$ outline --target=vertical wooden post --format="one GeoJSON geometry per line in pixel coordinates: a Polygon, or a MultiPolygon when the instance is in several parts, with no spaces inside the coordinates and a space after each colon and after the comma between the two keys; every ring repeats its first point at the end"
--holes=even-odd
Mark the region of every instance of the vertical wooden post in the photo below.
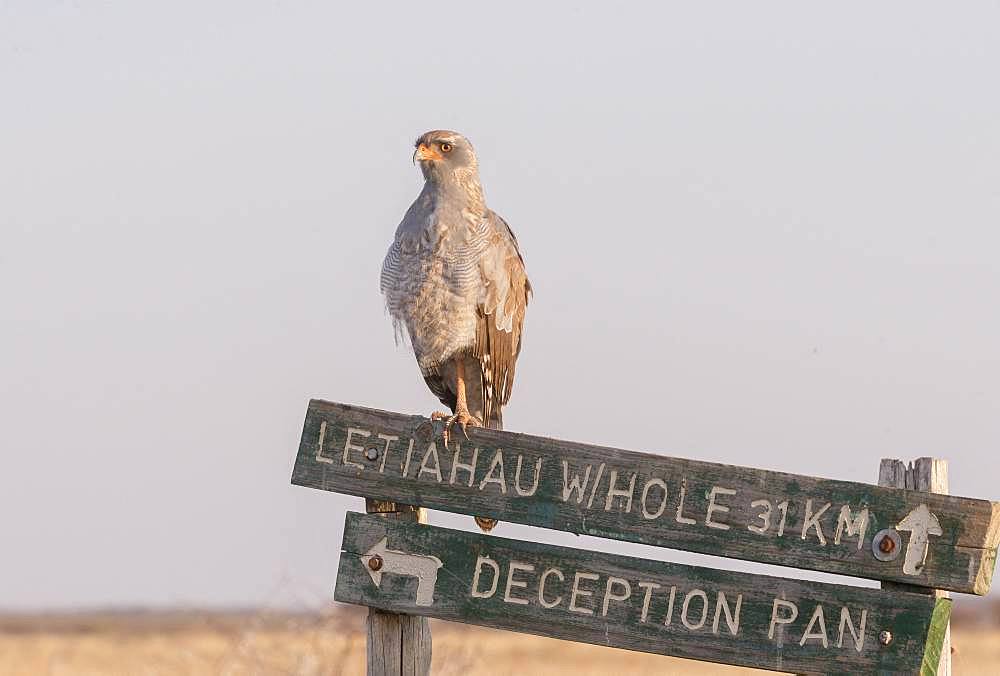
{"type": "MultiPolygon", "coordinates": [[[[947,461],[943,459],[924,457],[916,460],[908,466],[903,461],[896,459],[881,459],[879,471],[879,486],[891,487],[935,493],[949,494],[947,461]]],[[[950,624],[946,629],[936,673],[939,676],[951,676],[950,624]]],[[[899,583],[883,582],[882,589],[901,589],[909,592],[932,593],[938,598],[951,596],[948,592],[937,590],[929,590],[899,583]]]]}
{"type": "MultiPolygon", "coordinates": [[[[432,650],[431,633],[427,618],[423,617],[397,614],[370,608],[366,622],[367,638],[367,676],[427,676],[430,672],[432,650]]],[[[367,512],[381,514],[384,518],[426,523],[426,509],[387,501],[366,499],[367,512]]]]}

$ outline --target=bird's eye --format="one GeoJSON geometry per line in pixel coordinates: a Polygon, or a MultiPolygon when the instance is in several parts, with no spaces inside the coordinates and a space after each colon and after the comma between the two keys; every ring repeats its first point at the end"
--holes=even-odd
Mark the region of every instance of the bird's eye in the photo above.
{"type": "Polygon", "coordinates": [[[442,152],[447,153],[451,151],[452,149],[452,144],[446,142],[442,142],[440,146],[442,152]]]}

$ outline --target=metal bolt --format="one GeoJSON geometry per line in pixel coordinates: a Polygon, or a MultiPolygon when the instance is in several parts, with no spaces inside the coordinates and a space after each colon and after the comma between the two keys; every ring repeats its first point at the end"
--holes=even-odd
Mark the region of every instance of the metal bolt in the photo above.
{"type": "Polygon", "coordinates": [[[882,645],[888,646],[891,642],[893,637],[891,632],[887,630],[882,630],[879,635],[879,640],[882,645]]]}
{"type": "Polygon", "coordinates": [[[871,548],[873,554],[876,559],[880,561],[887,562],[897,559],[901,551],[901,542],[899,533],[892,529],[884,529],[875,534],[872,541],[871,548]]]}
{"type": "Polygon", "coordinates": [[[366,459],[370,461],[376,460],[379,456],[379,449],[373,446],[365,449],[364,454],[366,459]]]}
{"type": "Polygon", "coordinates": [[[383,564],[383,559],[378,555],[374,555],[369,558],[368,563],[369,568],[373,571],[378,571],[382,568],[383,564]]]}

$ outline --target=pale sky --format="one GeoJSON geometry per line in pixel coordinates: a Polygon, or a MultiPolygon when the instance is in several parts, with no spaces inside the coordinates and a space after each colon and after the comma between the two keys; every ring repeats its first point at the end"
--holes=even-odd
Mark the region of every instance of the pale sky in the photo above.
{"type": "MultiPolygon", "coordinates": [[[[488,201],[517,231],[536,293],[528,312],[518,378],[505,419],[508,429],[625,448],[872,483],[881,457],[946,456],[954,494],[1000,500],[1000,170],[999,5],[990,3],[651,3],[645,8],[609,3],[365,3],[195,2],[20,2],[0,1],[0,524],[0,609],[134,605],[318,605],[331,599],[345,510],[363,511],[362,500],[289,485],[306,404],[310,396],[422,414],[437,408],[405,346],[397,347],[378,290],[378,271],[395,227],[421,185],[410,159],[414,137],[430,128],[465,132],[477,148],[488,201]]],[[[499,535],[741,569],[747,564],[503,524],[499,535]]],[[[474,529],[471,518],[432,513],[432,523],[474,529]]]]}

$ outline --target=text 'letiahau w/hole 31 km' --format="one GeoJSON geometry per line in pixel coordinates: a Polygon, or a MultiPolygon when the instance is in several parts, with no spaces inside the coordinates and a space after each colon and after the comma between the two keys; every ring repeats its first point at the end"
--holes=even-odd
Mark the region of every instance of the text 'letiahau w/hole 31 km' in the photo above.
{"type": "Polygon", "coordinates": [[[293,484],[543,527],[718,555],[982,595],[990,587],[1000,534],[1000,503],[683,459],[479,428],[445,446],[426,418],[314,400],[309,405],[292,478],[293,484]]]}

